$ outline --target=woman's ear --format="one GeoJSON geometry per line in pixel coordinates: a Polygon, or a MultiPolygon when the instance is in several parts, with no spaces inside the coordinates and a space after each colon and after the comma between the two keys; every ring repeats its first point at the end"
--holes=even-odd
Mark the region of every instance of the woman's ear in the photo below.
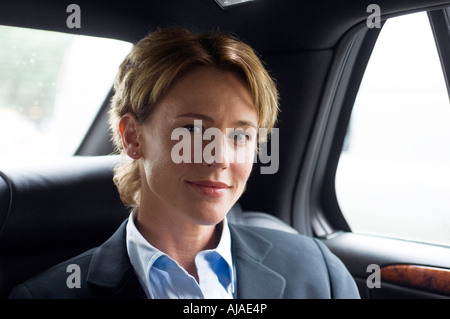
{"type": "Polygon", "coordinates": [[[135,116],[131,113],[127,113],[123,115],[119,121],[119,130],[121,135],[123,147],[127,155],[132,158],[136,160],[140,158],[141,156],[139,140],[138,138],[139,124],[135,116]]]}

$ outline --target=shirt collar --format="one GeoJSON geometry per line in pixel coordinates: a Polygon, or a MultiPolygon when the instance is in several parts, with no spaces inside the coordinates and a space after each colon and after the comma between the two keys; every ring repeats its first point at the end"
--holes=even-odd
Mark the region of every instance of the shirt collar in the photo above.
{"type": "MultiPolygon", "coordinates": [[[[148,273],[154,262],[161,256],[166,254],[162,252],[150,244],[142,235],[137,228],[134,221],[134,212],[131,212],[126,227],[126,239],[127,251],[132,265],[137,274],[140,281],[143,286],[147,296],[150,296],[150,289],[148,279],[148,273]]],[[[214,250],[221,255],[228,265],[230,270],[232,293],[235,294],[235,270],[232,257],[231,241],[231,237],[227,219],[226,216],[222,222],[222,234],[218,246],[214,250]]]]}

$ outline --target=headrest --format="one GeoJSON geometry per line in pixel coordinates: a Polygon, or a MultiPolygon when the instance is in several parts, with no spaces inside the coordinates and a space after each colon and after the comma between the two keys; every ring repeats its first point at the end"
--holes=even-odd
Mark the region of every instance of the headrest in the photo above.
{"type": "Polygon", "coordinates": [[[41,240],[45,238],[52,242],[60,235],[67,239],[71,233],[74,240],[83,241],[83,235],[90,231],[98,232],[113,231],[127,216],[127,210],[122,203],[112,179],[112,170],[119,160],[119,156],[104,156],[102,157],[76,157],[65,160],[38,166],[33,168],[3,170],[0,174],[0,198],[2,202],[0,206],[0,250],[4,248],[2,243],[8,242],[10,248],[17,245],[32,245],[35,238],[41,240]]]}

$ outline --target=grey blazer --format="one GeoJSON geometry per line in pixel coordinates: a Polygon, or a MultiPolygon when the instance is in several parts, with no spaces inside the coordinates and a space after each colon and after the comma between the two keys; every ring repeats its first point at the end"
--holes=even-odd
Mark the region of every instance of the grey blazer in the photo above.
{"type": "MultiPolygon", "coordinates": [[[[341,261],[329,251],[327,247],[318,240],[303,236],[265,228],[236,225],[230,223],[233,257],[236,265],[237,287],[237,297],[242,299],[311,298],[359,298],[358,289],[353,279],[341,261]]],[[[147,298],[129,260],[126,247],[126,220],[105,243],[80,255],[53,267],[20,285],[16,286],[12,292],[10,298],[143,298],[147,298]],[[69,288],[66,281],[71,273],[66,268],[73,263],[80,267],[81,283],[80,288],[69,288]]]]}

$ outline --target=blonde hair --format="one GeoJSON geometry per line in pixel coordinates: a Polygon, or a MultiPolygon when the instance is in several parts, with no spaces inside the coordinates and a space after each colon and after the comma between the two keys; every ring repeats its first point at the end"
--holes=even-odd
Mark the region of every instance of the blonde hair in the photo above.
{"type": "MultiPolygon", "coordinates": [[[[120,118],[127,113],[133,113],[141,124],[145,122],[150,116],[155,104],[162,98],[175,79],[197,66],[207,66],[216,67],[235,72],[245,79],[251,92],[258,117],[258,128],[265,128],[270,132],[276,122],[278,110],[278,93],[275,83],[252,48],[236,38],[217,31],[194,33],[182,28],[170,28],[153,32],[138,42],[122,63],[119,69],[114,85],[115,92],[113,97],[109,114],[109,121],[113,142],[117,152],[124,154],[119,127],[120,118]]],[[[114,174],[114,180],[124,204],[131,206],[139,205],[141,183],[139,168],[137,162],[124,160],[116,168],[114,174]]]]}

